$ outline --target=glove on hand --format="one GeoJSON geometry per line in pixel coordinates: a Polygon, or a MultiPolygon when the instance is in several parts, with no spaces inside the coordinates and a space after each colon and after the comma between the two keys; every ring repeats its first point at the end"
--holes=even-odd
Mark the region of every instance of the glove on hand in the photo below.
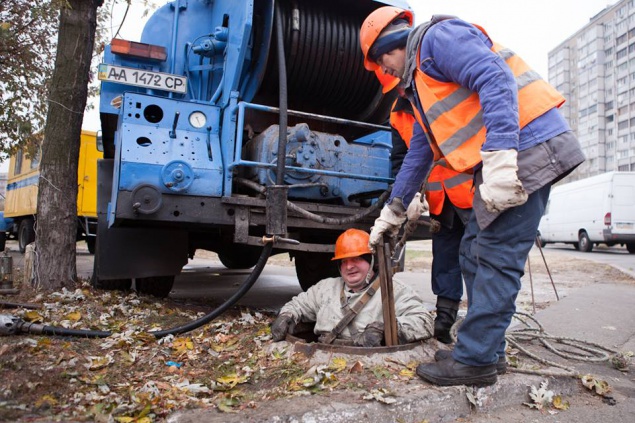
{"type": "Polygon", "coordinates": [[[429,211],[429,205],[424,195],[422,202],[421,199],[421,193],[417,192],[413,199],[410,203],[407,209],[406,213],[408,221],[416,221],[425,213],[429,211]]]}
{"type": "Polygon", "coordinates": [[[515,207],[524,204],[527,200],[528,196],[517,176],[517,150],[499,150],[497,151],[481,151],[481,155],[483,164],[482,170],[483,182],[479,189],[487,210],[492,213],[501,212],[509,208],[515,207]]]}
{"type": "Polygon", "coordinates": [[[382,341],[384,338],[384,334],[383,330],[384,326],[382,322],[373,322],[368,324],[363,332],[357,335],[354,340],[354,344],[357,346],[362,346],[367,348],[380,346],[382,341]]]}
{"type": "Polygon", "coordinates": [[[395,198],[391,203],[384,206],[379,217],[375,220],[374,225],[371,229],[369,240],[369,248],[373,251],[375,251],[375,246],[382,242],[382,236],[385,234],[392,238],[396,238],[399,231],[406,218],[405,208],[400,198],[395,198]]]}
{"type": "Polygon", "coordinates": [[[295,322],[292,315],[285,313],[278,316],[274,322],[271,327],[271,332],[273,341],[276,342],[281,341],[285,339],[287,333],[292,331],[293,327],[295,326],[295,322]]]}

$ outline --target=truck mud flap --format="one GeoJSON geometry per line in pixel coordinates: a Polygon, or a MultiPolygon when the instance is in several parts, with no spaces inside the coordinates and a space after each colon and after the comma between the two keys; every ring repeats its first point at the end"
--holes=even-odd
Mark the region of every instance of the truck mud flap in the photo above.
{"type": "Polygon", "coordinates": [[[151,228],[120,228],[116,227],[108,228],[107,219],[108,204],[111,197],[114,160],[110,159],[103,159],[98,162],[98,190],[97,200],[98,216],[97,239],[97,250],[95,258],[95,271],[99,279],[143,278],[179,274],[182,268],[188,262],[188,235],[185,231],[151,228]]]}

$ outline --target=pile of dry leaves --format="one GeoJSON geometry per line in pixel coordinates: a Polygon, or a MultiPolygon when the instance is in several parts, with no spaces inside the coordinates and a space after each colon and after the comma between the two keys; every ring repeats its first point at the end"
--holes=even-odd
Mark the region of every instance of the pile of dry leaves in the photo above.
{"type": "Polygon", "coordinates": [[[276,398],[356,387],[386,402],[390,400],[379,388],[386,379],[407,381],[414,378],[414,364],[368,368],[349,363],[343,358],[334,357],[328,365],[311,367],[305,357],[287,352],[281,344],[272,345],[269,326],[274,316],[251,310],[233,310],[207,325],[188,333],[156,339],[149,331],[176,327],[202,316],[204,312],[133,293],[95,291],[87,284],[74,291],[63,290],[49,295],[22,299],[41,306],[37,309],[20,308],[0,311],[29,321],[57,327],[110,331],[114,334],[106,338],[55,337],[25,334],[1,338],[0,353],[0,421],[83,421],[150,422],[160,420],[177,409],[211,407],[223,412],[235,412],[245,408],[257,408],[276,398]]]}

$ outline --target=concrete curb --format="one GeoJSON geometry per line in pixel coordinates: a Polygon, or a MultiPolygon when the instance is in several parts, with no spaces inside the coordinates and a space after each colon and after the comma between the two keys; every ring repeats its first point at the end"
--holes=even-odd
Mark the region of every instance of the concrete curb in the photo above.
{"type": "Polygon", "coordinates": [[[227,414],[214,409],[201,409],[178,412],[168,417],[167,422],[174,423],[223,422],[228,423],[248,422],[259,423],[304,422],[355,423],[362,421],[372,423],[427,421],[431,423],[454,421],[459,418],[464,418],[473,413],[487,413],[507,407],[529,402],[528,393],[531,385],[538,387],[546,378],[549,382],[549,389],[560,395],[568,396],[580,390],[577,379],[569,377],[544,377],[519,374],[507,374],[499,377],[497,384],[488,387],[480,388],[462,386],[438,388],[415,379],[409,384],[386,388],[394,393],[396,402],[390,405],[361,399],[368,392],[356,391],[334,392],[329,395],[302,396],[263,403],[259,408],[240,411],[240,414],[227,414]],[[468,391],[472,393],[478,404],[472,407],[467,396],[468,391]]]}

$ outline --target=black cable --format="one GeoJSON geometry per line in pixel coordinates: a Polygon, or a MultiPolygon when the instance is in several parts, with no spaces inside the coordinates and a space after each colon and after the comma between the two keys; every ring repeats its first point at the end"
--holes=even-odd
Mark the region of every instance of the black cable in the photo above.
{"type": "Polygon", "coordinates": [[[287,135],[287,111],[288,107],[287,98],[287,85],[286,68],[282,22],[282,14],[279,2],[275,1],[275,7],[277,46],[279,81],[279,131],[277,155],[276,182],[277,185],[282,185],[284,181],[287,135]]]}
{"type": "MultiPolygon", "coordinates": [[[[254,284],[257,280],[265,266],[273,248],[273,243],[268,243],[264,247],[258,261],[250,274],[235,293],[225,302],[211,312],[200,318],[184,325],[164,330],[147,332],[158,339],[166,336],[179,334],[191,331],[200,327],[208,323],[223,313],[241,299],[254,284]]],[[[28,323],[20,323],[18,332],[29,333],[42,334],[54,336],[72,336],[88,338],[105,338],[114,334],[110,331],[85,330],[81,329],[72,329],[28,323]]]]}

